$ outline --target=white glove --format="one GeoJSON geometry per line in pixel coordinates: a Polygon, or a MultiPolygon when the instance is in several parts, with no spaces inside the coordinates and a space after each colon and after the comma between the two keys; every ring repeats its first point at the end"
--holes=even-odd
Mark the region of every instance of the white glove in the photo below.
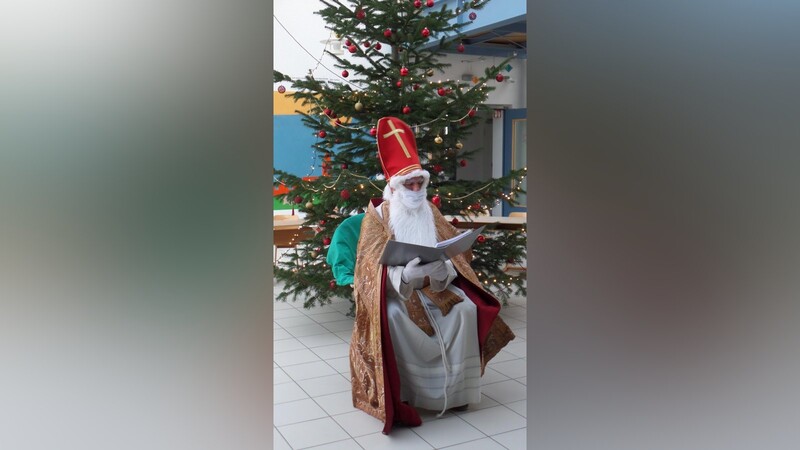
{"type": "Polygon", "coordinates": [[[423,287],[426,276],[433,280],[444,281],[449,277],[448,268],[445,262],[440,260],[424,264],[420,264],[420,258],[418,257],[406,264],[402,272],[401,279],[403,283],[409,285],[414,289],[419,289],[423,287]]]}

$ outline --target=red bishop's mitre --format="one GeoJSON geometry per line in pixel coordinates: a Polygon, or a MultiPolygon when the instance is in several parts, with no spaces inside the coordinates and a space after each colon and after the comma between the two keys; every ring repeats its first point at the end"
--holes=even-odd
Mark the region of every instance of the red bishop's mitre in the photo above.
{"type": "Polygon", "coordinates": [[[414,133],[406,123],[396,117],[384,117],[378,120],[377,129],[377,139],[378,153],[386,180],[393,187],[402,184],[402,180],[419,176],[423,176],[427,182],[430,174],[421,167],[414,133]]]}

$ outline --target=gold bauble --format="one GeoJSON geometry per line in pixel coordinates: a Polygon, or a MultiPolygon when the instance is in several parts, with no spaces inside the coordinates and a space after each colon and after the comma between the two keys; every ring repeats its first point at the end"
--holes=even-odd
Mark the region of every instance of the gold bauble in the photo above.
{"type": "Polygon", "coordinates": [[[354,106],[355,110],[358,112],[360,112],[363,108],[363,104],[361,102],[357,102],[354,106]]]}
{"type": "Polygon", "coordinates": [[[463,145],[460,141],[456,143],[455,146],[457,149],[461,149],[463,146],[463,145]]]}
{"type": "Polygon", "coordinates": [[[436,144],[442,144],[443,140],[443,138],[442,137],[437,135],[435,139],[434,140],[436,144]]]}
{"type": "Polygon", "coordinates": [[[318,255],[318,253],[314,251],[312,251],[309,253],[311,257],[316,259],[318,255]]]}
{"type": "Polygon", "coordinates": [[[426,72],[426,76],[431,77],[434,75],[434,70],[432,69],[428,69],[426,72]]]}
{"type": "Polygon", "coordinates": [[[306,209],[312,209],[313,207],[313,203],[309,201],[305,205],[306,209]]]}

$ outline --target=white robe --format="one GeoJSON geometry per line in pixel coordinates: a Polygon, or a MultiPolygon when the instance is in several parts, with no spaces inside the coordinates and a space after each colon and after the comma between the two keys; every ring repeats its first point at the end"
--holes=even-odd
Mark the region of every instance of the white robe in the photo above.
{"type": "MultiPolygon", "coordinates": [[[[481,401],[480,372],[481,366],[477,327],[477,306],[458,288],[449,284],[447,289],[465,299],[454,305],[446,316],[420,291],[416,291],[425,305],[428,317],[435,331],[434,336],[428,336],[409,317],[400,292],[401,277],[403,266],[389,266],[388,273],[386,299],[389,326],[401,381],[401,399],[416,407],[443,412],[447,409],[481,401]]],[[[455,275],[452,263],[448,262],[450,272],[455,275]]],[[[447,280],[448,285],[454,276],[447,280]]]]}

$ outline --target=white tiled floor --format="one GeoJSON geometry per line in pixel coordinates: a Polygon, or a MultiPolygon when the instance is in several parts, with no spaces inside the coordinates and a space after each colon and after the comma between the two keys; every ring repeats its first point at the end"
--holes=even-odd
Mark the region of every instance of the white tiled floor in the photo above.
{"type": "Polygon", "coordinates": [[[501,449],[522,450],[526,448],[526,322],[527,303],[523,297],[511,298],[500,314],[518,336],[490,362],[482,380],[482,401],[463,412],[449,412],[440,418],[435,418],[435,412],[420,410],[424,422],[420,427],[410,428],[396,427],[389,436],[381,434],[383,424],[367,414],[353,407],[350,389],[348,348],[353,321],[348,315],[351,301],[343,299],[326,306],[305,310],[301,303],[275,303],[274,330],[274,382],[275,424],[274,449],[348,450],[373,449],[409,449],[486,450],[501,449]]]}

